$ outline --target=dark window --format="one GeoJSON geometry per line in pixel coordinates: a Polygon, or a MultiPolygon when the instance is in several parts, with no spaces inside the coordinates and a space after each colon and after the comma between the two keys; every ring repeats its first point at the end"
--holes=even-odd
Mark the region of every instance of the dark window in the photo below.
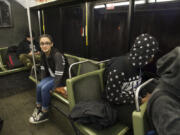
{"type": "Polygon", "coordinates": [[[8,1],[4,0],[0,0],[0,27],[10,27],[11,25],[11,9],[10,11],[11,7],[10,9],[10,3],[8,1]]]}

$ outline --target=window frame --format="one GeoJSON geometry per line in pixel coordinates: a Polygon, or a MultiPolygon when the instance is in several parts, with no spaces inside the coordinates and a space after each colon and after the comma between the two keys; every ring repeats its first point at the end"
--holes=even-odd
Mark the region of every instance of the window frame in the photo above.
{"type": "Polygon", "coordinates": [[[2,3],[6,4],[6,7],[4,7],[8,9],[7,10],[8,13],[6,14],[10,15],[5,18],[8,20],[3,20],[2,11],[2,6],[0,6],[0,28],[12,27],[12,20],[11,7],[11,3],[9,1],[5,0],[0,0],[0,3],[2,3]]]}

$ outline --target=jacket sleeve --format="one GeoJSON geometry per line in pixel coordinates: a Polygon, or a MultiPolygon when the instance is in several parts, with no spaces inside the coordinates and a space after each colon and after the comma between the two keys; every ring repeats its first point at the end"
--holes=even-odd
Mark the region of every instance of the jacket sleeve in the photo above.
{"type": "Polygon", "coordinates": [[[161,96],[153,103],[152,108],[152,118],[153,124],[158,134],[159,135],[179,135],[180,133],[179,127],[180,123],[180,116],[179,118],[180,111],[179,106],[179,102],[178,102],[169,96],[161,96]]]}
{"type": "Polygon", "coordinates": [[[61,82],[62,77],[64,73],[65,65],[65,59],[63,55],[61,53],[57,52],[54,57],[55,63],[55,73],[54,88],[53,89],[57,88],[58,86],[61,82]]]}

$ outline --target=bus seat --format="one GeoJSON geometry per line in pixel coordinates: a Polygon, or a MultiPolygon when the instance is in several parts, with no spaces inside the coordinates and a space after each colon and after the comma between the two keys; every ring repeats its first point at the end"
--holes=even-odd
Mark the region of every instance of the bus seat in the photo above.
{"type": "Polygon", "coordinates": [[[143,91],[142,87],[143,88],[149,84],[153,82],[157,84],[159,82],[157,82],[158,80],[154,78],[152,78],[148,80],[142,84],[136,89],[135,96],[136,109],[133,113],[132,115],[133,125],[133,129],[134,135],[145,135],[147,132],[148,127],[147,118],[145,114],[147,105],[147,102],[143,104],[140,107],[139,102],[139,94],[142,89],[143,91]]]}
{"type": "Polygon", "coordinates": [[[27,70],[28,70],[28,68],[24,66],[22,67],[11,69],[7,69],[6,63],[7,49],[9,48],[6,47],[4,48],[0,48],[0,70],[1,68],[0,72],[0,76],[1,76],[13,73],[22,71],[27,70]]]}
{"type": "Polygon", "coordinates": [[[134,111],[132,115],[133,119],[133,127],[134,135],[145,135],[147,130],[145,129],[147,129],[147,125],[145,113],[146,109],[147,103],[145,103],[140,106],[141,111],[140,112],[136,111],[134,111]]]}
{"type": "MultiPolygon", "coordinates": [[[[64,97],[60,94],[56,92],[54,92],[52,93],[51,106],[51,110],[53,113],[54,114],[52,118],[57,121],[62,121],[68,125],[70,121],[68,117],[70,113],[69,102],[69,100],[64,97]],[[58,118],[55,116],[58,115],[58,118]],[[66,121],[65,119],[66,116],[66,121]]],[[[86,74],[84,73],[92,71],[98,69],[99,69],[100,66],[97,66],[97,64],[92,62],[88,63],[84,62],[86,61],[86,59],[80,58],[76,60],[77,62],[75,63],[74,63],[75,65],[71,68],[73,69],[74,67],[73,73],[75,72],[77,73],[76,76],[79,76],[80,71],[81,73],[82,74],[86,74]],[[81,64],[77,63],[78,62],[80,61],[82,62],[81,64]],[[91,66],[92,67],[87,67],[87,66],[91,66]],[[83,66],[80,65],[83,64],[83,66]],[[94,65],[96,66],[93,66],[94,65]]],[[[73,63],[77,57],[75,56],[67,55],[70,57],[67,57],[69,61],[70,60],[73,62],[70,64],[73,64],[73,63]]],[[[68,126],[71,132],[73,130],[75,132],[72,126],[68,126]]],[[[72,78],[74,78],[73,75],[72,78]]]]}
{"type": "MultiPolygon", "coordinates": [[[[83,58],[78,58],[78,60],[76,56],[74,56],[68,55],[69,59],[74,61],[76,61],[72,59],[75,59],[79,62],[73,63],[71,64],[74,64],[72,68],[72,69],[74,68],[75,70],[73,71],[77,71],[77,75],[75,76],[80,76],[78,75],[83,74],[93,71],[100,69],[100,68],[102,64],[97,64],[97,62],[95,61],[90,60],[83,58]]],[[[53,92],[52,95],[53,97],[51,101],[51,105],[54,107],[58,108],[60,112],[61,111],[63,113],[64,113],[62,109],[62,107],[66,107],[69,108],[69,102],[67,98],[66,98],[62,95],[56,92],[53,92]]],[[[70,112],[69,110],[69,112],[64,115],[68,115],[70,112]]],[[[68,90],[67,88],[67,92],[68,94],[68,90]]],[[[73,77],[72,75],[71,77],[73,77]]]]}
{"type": "MultiPolygon", "coordinates": [[[[93,71],[97,70],[101,68],[102,64],[97,64],[97,62],[95,61],[90,60],[86,61],[88,60],[84,58],[78,58],[75,56],[68,55],[69,59],[76,59],[72,61],[78,60],[77,61],[79,60],[80,61],[83,63],[76,63],[78,64],[74,63],[75,64],[77,64],[73,66],[72,69],[74,71],[78,71],[77,72],[77,75],[76,76],[87,73],[93,71]],[[73,68],[76,69],[74,70],[73,69],[73,68]],[[73,67],[77,67],[75,68],[73,67]]],[[[61,95],[56,92],[54,92],[51,94],[62,102],[66,103],[64,104],[69,104],[68,100],[61,95]]],[[[72,75],[71,77],[73,77],[72,75]]]]}
{"type": "MultiPolygon", "coordinates": [[[[67,79],[66,84],[67,84],[68,94],[68,98],[69,102],[70,110],[78,103],[81,101],[89,101],[93,100],[98,101],[102,100],[101,97],[101,95],[103,91],[103,73],[104,69],[99,69],[101,70],[98,70],[84,74],[74,77],[71,79],[67,79]]],[[[85,135],[123,135],[127,132],[129,128],[127,126],[123,125],[118,122],[118,123],[108,128],[101,130],[97,130],[81,124],[75,122],[74,124],[76,128],[80,132],[85,135]]]]}
{"type": "Polygon", "coordinates": [[[104,64],[103,63],[99,63],[98,61],[91,60],[89,59],[81,58],[81,61],[87,61],[85,62],[80,64],[79,67],[78,75],[79,75],[90,72],[97,70],[102,68],[104,64]]]}

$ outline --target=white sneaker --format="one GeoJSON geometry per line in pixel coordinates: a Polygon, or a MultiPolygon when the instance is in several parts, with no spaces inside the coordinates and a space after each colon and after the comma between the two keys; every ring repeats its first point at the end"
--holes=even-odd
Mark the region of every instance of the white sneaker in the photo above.
{"type": "Polygon", "coordinates": [[[41,109],[36,107],[33,112],[32,116],[35,117],[41,112],[41,109]]]}
{"type": "Polygon", "coordinates": [[[29,119],[29,122],[33,124],[37,124],[42,123],[48,121],[48,112],[44,113],[43,112],[39,112],[38,115],[34,116],[36,117],[31,116],[29,119]]]}

